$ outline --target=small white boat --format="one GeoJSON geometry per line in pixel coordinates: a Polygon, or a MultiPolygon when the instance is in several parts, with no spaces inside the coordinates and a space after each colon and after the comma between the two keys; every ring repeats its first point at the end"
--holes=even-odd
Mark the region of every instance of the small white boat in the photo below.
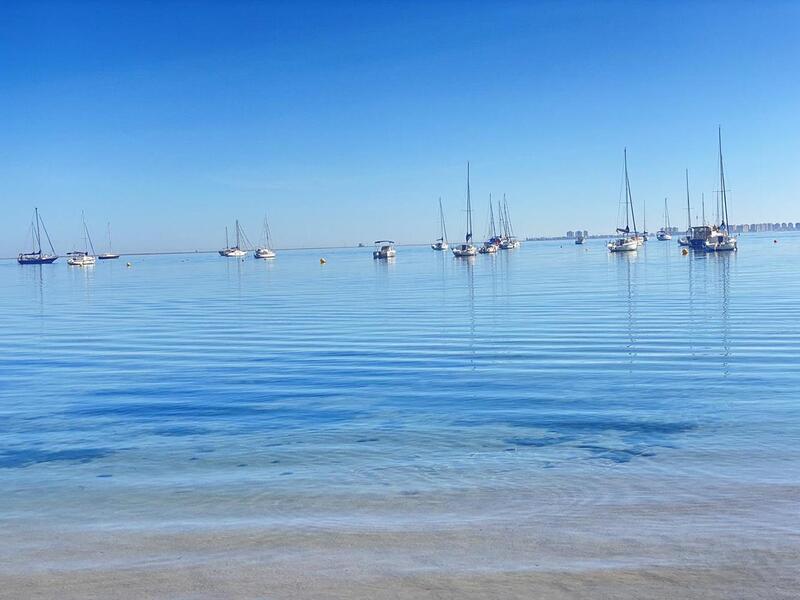
{"type": "Polygon", "coordinates": [[[67,264],[71,266],[90,266],[96,264],[96,258],[84,251],[75,251],[67,253],[67,264]]]}
{"type": "Polygon", "coordinates": [[[235,246],[230,246],[228,240],[228,230],[226,226],[226,247],[218,251],[219,255],[225,257],[241,257],[246,256],[247,252],[241,248],[241,239],[242,237],[246,238],[239,224],[239,220],[236,220],[235,228],[236,230],[236,242],[235,246]]]}
{"type": "Polygon", "coordinates": [[[493,254],[497,253],[498,249],[497,245],[491,241],[487,241],[477,250],[481,254],[493,254]]]}
{"type": "Polygon", "coordinates": [[[704,250],[714,252],[731,252],[737,250],[737,238],[731,234],[729,224],[727,197],[721,141],[721,127],[718,131],[719,153],[719,163],[720,185],[718,212],[718,219],[721,221],[719,227],[714,226],[704,242],[704,250]]]}
{"type": "Polygon", "coordinates": [[[506,196],[504,193],[502,206],[498,201],[498,205],[501,234],[499,240],[499,249],[504,250],[509,250],[519,248],[521,244],[519,240],[515,236],[510,217],[506,196]]]}
{"type": "Polygon", "coordinates": [[[447,239],[446,227],[444,218],[442,205],[441,198],[439,198],[440,233],[440,238],[437,239],[431,246],[432,249],[438,251],[446,251],[449,247],[447,239]]]}
{"type": "Polygon", "coordinates": [[[454,256],[459,258],[476,256],[478,252],[477,248],[473,245],[469,243],[461,244],[452,249],[454,256]]]}
{"type": "Polygon", "coordinates": [[[271,237],[271,233],[266,215],[265,214],[264,221],[264,232],[263,230],[264,241],[263,245],[255,249],[254,253],[254,257],[258,259],[272,259],[276,258],[276,253],[272,248],[273,246],[271,237]]]}
{"type": "Polygon", "coordinates": [[[84,215],[82,211],[82,222],[84,242],[84,246],[89,249],[91,249],[91,253],[87,250],[67,252],[67,264],[71,266],[90,266],[96,263],[95,253],[92,241],[85,220],[84,215]]]}
{"type": "Polygon", "coordinates": [[[726,235],[726,232],[718,232],[721,234],[705,241],[705,251],[715,252],[736,251],[737,249],[737,237],[726,235]]]}
{"type": "Polygon", "coordinates": [[[637,238],[627,237],[623,237],[610,241],[607,246],[610,252],[614,253],[619,252],[627,252],[636,251],[640,244],[637,238]]]}
{"type": "Polygon", "coordinates": [[[395,242],[390,240],[379,240],[374,242],[375,246],[375,250],[373,252],[373,259],[390,259],[396,256],[395,242]]]}
{"type": "Polygon", "coordinates": [[[454,256],[458,258],[476,256],[478,252],[476,247],[471,242],[473,236],[472,229],[472,217],[471,206],[469,166],[469,162],[467,162],[467,195],[466,199],[467,211],[467,229],[464,243],[457,246],[452,249],[454,256]]]}
{"type": "Polygon", "coordinates": [[[665,198],[664,203],[664,226],[657,232],[656,237],[658,241],[668,241],[672,239],[672,237],[670,233],[671,229],[669,218],[667,198],[665,198]]]}
{"type": "Polygon", "coordinates": [[[625,148],[624,153],[624,170],[625,204],[625,228],[618,227],[617,232],[623,235],[620,237],[611,241],[606,245],[611,253],[636,251],[644,242],[642,236],[638,234],[636,227],[636,223],[629,180],[627,165],[627,151],[625,148]],[[631,233],[630,224],[634,225],[631,233]]]}
{"type": "Polygon", "coordinates": [[[108,248],[109,252],[98,254],[97,258],[101,260],[110,260],[117,259],[121,256],[114,252],[112,248],[110,223],[108,223],[107,226],[108,248]]]}

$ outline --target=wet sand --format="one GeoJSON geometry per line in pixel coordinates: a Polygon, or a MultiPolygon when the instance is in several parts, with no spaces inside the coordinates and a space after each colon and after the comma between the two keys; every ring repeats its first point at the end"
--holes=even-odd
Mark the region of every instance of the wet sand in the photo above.
{"type": "Polygon", "coordinates": [[[657,527],[635,515],[629,521],[604,522],[592,518],[570,519],[569,527],[557,520],[528,522],[520,526],[494,523],[454,527],[411,527],[406,530],[335,527],[225,528],[173,527],[167,530],[94,529],[28,530],[4,526],[0,597],[54,599],[213,598],[458,599],[487,598],[637,598],[769,599],[796,598],[800,583],[800,545],[796,535],[727,531],[715,527],[677,528],[666,522],[657,527]]]}

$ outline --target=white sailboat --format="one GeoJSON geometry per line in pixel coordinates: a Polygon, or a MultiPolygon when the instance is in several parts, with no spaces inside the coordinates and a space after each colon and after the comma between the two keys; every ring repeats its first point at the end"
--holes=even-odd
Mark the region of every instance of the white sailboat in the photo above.
{"type": "Polygon", "coordinates": [[[625,148],[624,153],[624,174],[625,196],[625,228],[617,228],[617,233],[623,234],[618,238],[609,242],[607,246],[611,253],[636,251],[640,244],[639,237],[637,232],[629,181],[627,165],[627,151],[625,148]],[[633,225],[633,231],[631,234],[631,225],[633,225]]]}
{"type": "Polygon", "coordinates": [[[236,242],[235,246],[230,246],[228,239],[228,230],[226,225],[226,248],[219,250],[220,256],[227,257],[242,257],[246,255],[246,251],[241,248],[241,237],[243,237],[243,233],[237,219],[235,223],[236,238],[236,242]]]}
{"type": "Polygon", "coordinates": [[[484,254],[496,254],[499,248],[500,240],[497,234],[492,199],[489,193],[489,222],[488,226],[487,239],[478,250],[479,253],[484,254]]]}
{"type": "Polygon", "coordinates": [[[91,266],[96,263],[95,252],[91,238],[85,220],[84,214],[82,211],[82,225],[84,246],[85,250],[77,250],[67,253],[67,264],[71,266],[91,266]],[[89,251],[91,248],[91,254],[89,251]]]}
{"type": "Polygon", "coordinates": [[[720,224],[717,228],[716,235],[710,237],[706,240],[705,245],[706,251],[736,251],[738,246],[738,242],[736,237],[730,234],[730,228],[728,212],[727,195],[721,141],[721,126],[718,130],[719,156],[720,188],[719,194],[719,210],[721,214],[719,216],[720,224]]]}
{"type": "Polygon", "coordinates": [[[669,220],[668,203],[667,198],[665,198],[664,203],[664,225],[657,233],[657,241],[668,241],[672,239],[671,232],[670,234],[671,229],[669,220]]]}
{"type": "Polygon", "coordinates": [[[452,250],[455,257],[469,257],[477,255],[477,248],[471,243],[473,235],[472,230],[472,214],[471,207],[470,184],[470,179],[469,162],[467,162],[467,193],[466,197],[467,211],[467,229],[465,239],[465,243],[459,245],[453,248],[452,250]]]}
{"type": "Polygon", "coordinates": [[[440,196],[439,201],[440,232],[440,236],[431,246],[432,249],[438,251],[446,251],[449,247],[447,239],[447,235],[445,221],[441,199],[440,196]]]}
{"type": "Polygon", "coordinates": [[[263,228],[264,244],[258,247],[254,252],[254,257],[258,259],[272,259],[276,258],[276,252],[274,251],[271,237],[271,233],[266,215],[265,214],[263,228]]]}
{"type": "Polygon", "coordinates": [[[118,254],[113,252],[111,240],[111,234],[110,221],[107,225],[107,234],[108,248],[108,252],[104,253],[98,255],[97,258],[101,260],[117,259],[121,256],[118,254]]]}
{"type": "Polygon", "coordinates": [[[506,195],[503,193],[503,203],[500,210],[502,235],[499,247],[500,249],[505,250],[515,249],[520,247],[521,243],[515,235],[510,217],[506,195]]]}

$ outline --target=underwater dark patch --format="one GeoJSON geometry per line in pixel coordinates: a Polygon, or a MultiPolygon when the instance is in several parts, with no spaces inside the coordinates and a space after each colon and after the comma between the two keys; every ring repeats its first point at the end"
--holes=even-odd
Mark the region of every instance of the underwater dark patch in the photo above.
{"type": "Polygon", "coordinates": [[[74,449],[51,451],[32,448],[15,450],[7,450],[0,453],[0,468],[24,468],[32,465],[53,462],[70,462],[87,463],[93,460],[105,457],[115,453],[111,450],[99,448],[74,449]]]}

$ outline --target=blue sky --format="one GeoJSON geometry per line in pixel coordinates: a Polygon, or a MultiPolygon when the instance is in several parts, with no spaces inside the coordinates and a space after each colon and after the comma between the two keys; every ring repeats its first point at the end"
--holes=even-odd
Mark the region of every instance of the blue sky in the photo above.
{"type": "Polygon", "coordinates": [[[559,234],[579,226],[594,231],[612,231],[616,223],[623,146],[628,147],[632,191],[639,210],[646,200],[649,230],[658,228],[664,197],[669,197],[674,224],[683,225],[683,169],[689,167],[693,193],[710,197],[716,182],[716,126],[722,124],[732,222],[800,220],[800,76],[800,3],[299,2],[278,3],[36,2],[1,7],[4,34],[0,38],[0,196],[3,206],[0,255],[19,252],[34,205],[41,208],[59,252],[78,242],[81,208],[98,239],[110,220],[119,250],[215,249],[224,242],[224,227],[238,217],[254,239],[266,210],[277,246],[348,244],[387,237],[406,242],[426,242],[437,235],[437,197],[443,198],[451,238],[464,234],[465,161],[471,162],[476,234],[483,235],[488,194],[507,194],[519,235],[559,234]]]}

